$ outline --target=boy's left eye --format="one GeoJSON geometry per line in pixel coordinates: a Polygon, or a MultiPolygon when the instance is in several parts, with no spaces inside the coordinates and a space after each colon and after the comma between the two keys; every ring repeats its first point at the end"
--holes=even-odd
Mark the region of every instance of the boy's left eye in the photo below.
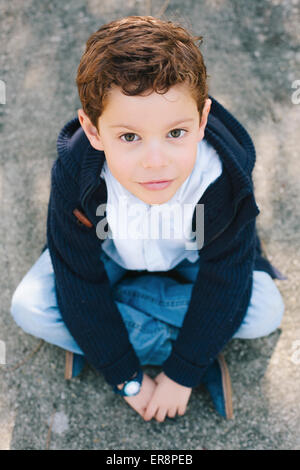
{"type": "Polygon", "coordinates": [[[176,134],[177,132],[177,135],[176,135],[171,136],[176,138],[181,136],[179,135],[178,135],[178,131],[179,133],[183,131],[183,132],[187,132],[183,129],[174,129],[170,131],[170,135],[171,133],[175,133],[176,134]]]}

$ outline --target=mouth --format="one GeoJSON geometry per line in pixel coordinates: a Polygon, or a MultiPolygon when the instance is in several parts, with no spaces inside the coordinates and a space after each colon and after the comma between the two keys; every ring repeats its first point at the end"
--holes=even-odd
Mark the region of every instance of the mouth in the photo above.
{"type": "Polygon", "coordinates": [[[148,190],[161,190],[166,188],[174,181],[173,179],[171,180],[152,181],[151,182],[139,183],[141,186],[148,190]]]}

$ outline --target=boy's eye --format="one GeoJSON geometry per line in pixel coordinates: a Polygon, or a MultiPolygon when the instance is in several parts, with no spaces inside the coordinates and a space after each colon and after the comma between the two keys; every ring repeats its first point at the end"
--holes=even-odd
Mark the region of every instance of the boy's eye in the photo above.
{"type": "Polygon", "coordinates": [[[126,142],[131,142],[135,141],[133,139],[135,135],[136,137],[136,134],[132,133],[128,133],[123,135],[122,134],[121,138],[123,137],[127,137],[127,136],[131,137],[129,139],[125,139],[126,142]]]}
{"type": "Polygon", "coordinates": [[[170,135],[171,133],[175,133],[175,136],[174,134],[171,136],[177,138],[180,137],[180,134],[177,134],[181,132],[181,131],[186,132],[184,129],[174,129],[170,131],[170,135]]]}

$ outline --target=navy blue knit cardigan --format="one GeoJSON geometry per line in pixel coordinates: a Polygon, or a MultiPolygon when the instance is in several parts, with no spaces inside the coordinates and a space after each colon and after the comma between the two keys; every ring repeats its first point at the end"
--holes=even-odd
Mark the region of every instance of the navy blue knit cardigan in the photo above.
{"type": "MultiPolygon", "coordinates": [[[[260,211],[255,201],[252,174],[256,156],[252,140],[244,128],[223,106],[210,96],[212,103],[204,137],[216,149],[223,163],[223,172],[206,190],[199,201],[204,207],[204,245],[198,250],[201,260],[199,272],[193,288],[190,303],[182,326],[170,355],[162,366],[164,373],[175,381],[187,387],[197,386],[206,370],[232,337],[242,323],[250,301],[254,269],[267,271],[273,278],[285,279],[263,254],[256,228],[256,218],[260,211]]],[[[51,172],[51,189],[48,208],[47,225],[47,242],[55,275],[55,286],[58,306],[68,329],[84,353],[88,362],[104,375],[107,382],[112,385],[121,383],[130,378],[140,367],[139,360],[129,340],[127,331],[113,297],[108,277],[100,257],[102,240],[97,237],[96,226],[106,215],[96,216],[96,210],[99,205],[107,203],[107,190],[105,181],[99,177],[105,158],[104,152],[96,150],[91,146],[76,117],[67,123],[59,133],[57,144],[58,157],[54,162],[51,172]]],[[[193,213],[193,230],[197,229],[193,213]]]]}

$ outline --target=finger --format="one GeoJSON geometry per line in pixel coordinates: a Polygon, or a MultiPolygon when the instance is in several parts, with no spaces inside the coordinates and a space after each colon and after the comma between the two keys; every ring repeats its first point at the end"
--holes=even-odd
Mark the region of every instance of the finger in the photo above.
{"type": "Polygon", "coordinates": [[[186,410],[186,406],[179,406],[177,411],[179,416],[183,416],[185,414],[186,410]]]}
{"type": "Polygon", "coordinates": [[[141,417],[144,418],[144,416],[146,409],[147,408],[144,407],[140,408],[136,409],[136,410],[141,417]]]}
{"type": "Polygon", "coordinates": [[[177,412],[177,408],[175,407],[171,408],[168,411],[167,415],[169,418],[173,418],[175,417],[177,412]]]}
{"type": "Polygon", "coordinates": [[[167,409],[161,407],[159,408],[158,409],[158,410],[155,415],[155,419],[159,422],[163,422],[165,419],[167,413],[167,409]]]}
{"type": "Polygon", "coordinates": [[[156,412],[157,412],[157,408],[158,408],[156,403],[152,401],[150,401],[144,413],[143,417],[145,421],[149,421],[150,420],[154,417],[156,412]]]}

